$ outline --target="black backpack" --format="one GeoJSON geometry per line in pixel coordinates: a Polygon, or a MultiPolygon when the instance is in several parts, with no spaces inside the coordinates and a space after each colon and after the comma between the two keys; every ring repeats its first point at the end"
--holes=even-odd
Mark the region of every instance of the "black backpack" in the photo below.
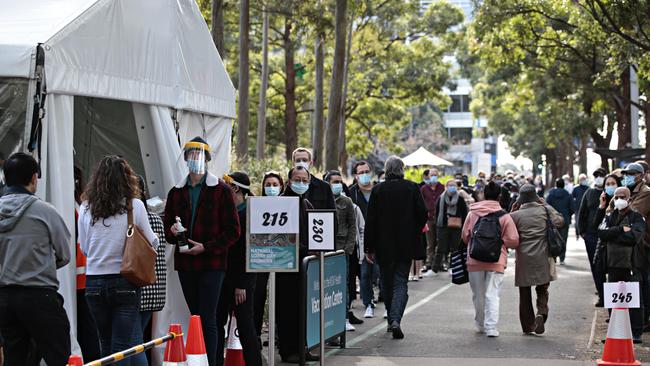
{"type": "Polygon", "coordinates": [[[478,261],[491,263],[498,262],[501,255],[503,241],[501,237],[501,228],[499,220],[502,216],[506,214],[505,210],[501,210],[479,218],[473,228],[470,243],[470,257],[478,261]]]}

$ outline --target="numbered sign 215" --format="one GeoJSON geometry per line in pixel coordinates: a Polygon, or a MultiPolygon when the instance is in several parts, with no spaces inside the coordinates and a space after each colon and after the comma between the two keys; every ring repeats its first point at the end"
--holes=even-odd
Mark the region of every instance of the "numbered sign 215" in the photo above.
{"type": "Polygon", "coordinates": [[[250,233],[254,234],[299,233],[299,202],[297,197],[252,197],[249,201],[250,219],[250,233]]]}

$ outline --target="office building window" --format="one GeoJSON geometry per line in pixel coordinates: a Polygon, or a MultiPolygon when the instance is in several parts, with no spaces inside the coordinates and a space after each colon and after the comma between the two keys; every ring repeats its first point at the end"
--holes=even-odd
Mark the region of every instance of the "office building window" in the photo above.
{"type": "Polygon", "coordinates": [[[467,95],[449,95],[452,100],[452,104],[448,108],[447,112],[451,113],[470,112],[470,107],[471,98],[467,95]]]}
{"type": "Polygon", "coordinates": [[[449,128],[448,130],[449,138],[452,142],[453,145],[466,145],[471,143],[472,135],[472,128],[449,128]]]}

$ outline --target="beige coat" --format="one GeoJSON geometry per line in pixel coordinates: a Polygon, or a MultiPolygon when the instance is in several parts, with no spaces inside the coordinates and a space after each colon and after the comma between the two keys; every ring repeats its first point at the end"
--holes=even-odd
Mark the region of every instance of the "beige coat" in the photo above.
{"type": "MultiPolygon", "coordinates": [[[[543,205],[535,202],[522,205],[519,210],[510,214],[517,228],[519,235],[520,244],[516,251],[515,274],[515,286],[520,287],[528,287],[546,284],[556,279],[555,263],[554,258],[549,257],[548,252],[548,243],[546,231],[547,223],[547,219],[546,212],[543,205]]],[[[563,226],[563,216],[550,206],[546,205],[551,216],[553,224],[557,227],[563,226]]]]}

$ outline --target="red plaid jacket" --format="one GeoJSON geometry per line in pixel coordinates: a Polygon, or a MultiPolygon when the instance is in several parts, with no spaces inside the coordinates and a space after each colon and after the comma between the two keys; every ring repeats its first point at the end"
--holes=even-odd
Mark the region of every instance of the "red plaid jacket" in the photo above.
{"type": "MultiPolygon", "coordinates": [[[[228,248],[236,243],[240,235],[240,225],[232,191],[228,185],[209,173],[199,196],[199,205],[197,209],[195,221],[189,238],[203,244],[206,251],[198,255],[179,254],[177,247],[175,255],[175,270],[180,271],[195,271],[213,269],[226,270],[227,264],[228,248]]],[[[183,224],[189,229],[192,214],[188,188],[184,181],[169,191],[166,203],[164,219],[165,235],[167,242],[171,244],[177,244],[177,239],[171,232],[171,227],[175,222],[175,216],[180,217],[183,224]]]]}

